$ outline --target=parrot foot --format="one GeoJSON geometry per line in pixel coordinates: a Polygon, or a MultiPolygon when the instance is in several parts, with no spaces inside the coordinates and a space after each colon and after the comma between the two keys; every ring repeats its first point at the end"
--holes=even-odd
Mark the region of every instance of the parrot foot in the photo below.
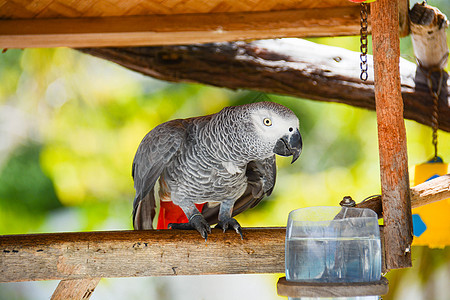
{"type": "Polygon", "coordinates": [[[216,228],[220,228],[223,229],[223,233],[224,232],[230,227],[234,229],[240,236],[243,241],[243,238],[242,229],[239,223],[233,218],[229,218],[224,221],[219,221],[217,225],[216,224],[216,228]]]}
{"type": "Polygon", "coordinates": [[[189,223],[170,223],[168,226],[169,229],[191,230],[195,229],[199,232],[204,239],[207,240],[208,233],[211,233],[211,229],[210,226],[201,214],[195,214],[189,219],[189,223]]]}

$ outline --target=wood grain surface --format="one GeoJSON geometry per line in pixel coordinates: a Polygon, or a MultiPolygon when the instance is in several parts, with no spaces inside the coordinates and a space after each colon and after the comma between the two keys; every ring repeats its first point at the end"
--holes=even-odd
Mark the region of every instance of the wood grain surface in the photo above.
{"type": "Polygon", "coordinates": [[[152,276],[219,274],[284,273],[285,228],[261,229],[252,228],[243,230],[244,237],[243,241],[235,231],[224,232],[214,228],[206,241],[195,231],[160,230],[138,231],[96,232],[60,233],[0,236],[0,282],[42,280],[55,280],[110,277],[129,277],[152,276]]]}
{"type": "Polygon", "coordinates": [[[411,259],[412,227],[411,206],[406,138],[406,131],[403,116],[403,106],[399,65],[400,55],[398,24],[398,2],[389,0],[379,0],[371,4],[372,10],[372,33],[374,60],[375,82],[375,93],[378,133],[383,214],[385,229],[386,266],[388,270],[412,266],[411,259]]]}
{"type": "Polygon", "coordinates": [[[90,299],[93,293],[101,278],[87,278],[83,279],[79,279],[65,280],[60,281],[51,298],[51,300],[85,300],[90,299]]]}
{"type": "Polygon", "coordinates": [[[300,37],[354,35],[359,33],[359,7],[354,5],[349,7],[317,8],[294,10],[251,12],[233,12],[225,13],[158,15],[121,17],[107,17],[48,19],[10,19],[0,20],[0,48],[53,47],[94,47],[117,46],[170,45],[190,44],[223,41],[284,37],[300,37]]]}
{"type": "MultiPolygon", "coordinates": [[[[360,53],[340,48],[318,44],[300,39],[272,39],[270,40],[245,41],[177,46],[149,47],[91,48],[80,49],[84,52],[119,64],[125,67],[158,79],[176,82],[194,82],[235,89],[247,89],[280,94],[315,100],[342,103],[375,111],[375,104],[372,56],[368,55],[369,67],[369,77],[367,82],[360,81],[360,53]]],[[[402,97],[404,104],[404,117],[426,125],[431,125],[432,101],[424,74],[411,62],[401,59],[400,64],[402,97]]],[[[446,83],[448,77],[445,73],[439,106],[439,128],[450,133],[450,108],[447,104],[449,92],[449,88],[446,83]]]]}
{"type": "Polygon", "coordinates": [[[168,1],[154,0],[79,0],[75,1],[59,0],[0,0],[0,19],[28,19],[35,18],[37,19],[62,18],[100,17],[123,16],[150,15],[162,15],[181,14],[231,12],[274,11],[298,9],[341,7],[358,7],[358,4],[345,0],[257,0],[192,0],[188,1],[184,0],[172,0],[168,1]]]}

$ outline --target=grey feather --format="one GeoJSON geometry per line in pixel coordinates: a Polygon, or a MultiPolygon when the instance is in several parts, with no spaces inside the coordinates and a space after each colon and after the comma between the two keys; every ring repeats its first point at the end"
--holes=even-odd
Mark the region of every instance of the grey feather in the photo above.
{"type": "Polygon", "coordinates": [[[208,203],[201,212],[211,225],[221,218],[228,218],[256,205],[266,196],[270,195],[274,187],[276,176],[276,168],[274,151],[278,139],[269,134],[269,128],[259,119],[267,115],[284,124],[287,135],[295,127],[298,134],[298,119],[292,111],[281,105],[269,102],[261,102],[245,105],[225,108],[217,114],[187,119],[170,121],[157,126],[146,135],[139,146],[133,162],[132,172],[136,194],[133,206],[133,222],[135,229],[150,229],[155,213],[156,202],[155,193],[158,179],[160,183],[160,193],[156,193],[156,197],[166,195],[175,204],[180,206],[188,218],[199,213],[193,203],[208,203]]]}
{"type": "Polygon", "coordinates": [[[139,146],[132,165],[132,173],[136,194],[133,205],[133,224],[135,229],[152,229],[152,221],[155,215],[155,205],[154,186],[167,164],[177,152],[185,139],[186,133],[182,120],[173,120],[160,125],[146,135],[139,146]]]}
{"type": "MultiPolygon", "coordinates": [[[[254,207],[265,197],[271,195],[276,181],[276,165],[275,156],[273,156],[261,161],[252,161],[248,163],[246,171],[247,181],[248,183],[247,188],[243,195],[235,202],[233,210],[232,216],[236,216],[246,210],[254,207]]],[[[210,225],[214,224],[218,222],[219,205],[212,205],[208,203],[203,207],[202,214],[210,225]]]]}

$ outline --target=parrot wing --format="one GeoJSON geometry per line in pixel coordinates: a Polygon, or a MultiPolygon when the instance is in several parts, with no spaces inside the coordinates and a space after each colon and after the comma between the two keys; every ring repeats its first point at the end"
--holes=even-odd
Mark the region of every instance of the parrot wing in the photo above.
{"type": "Polygon", "coordinates": [[[185,141],[187,136],[186,123],[187,120],[172,120],[156,127],[147,134],[141,142],[135,155],[132,167],[132,173],[136,194],[133,205],[133,227],[138,230],[147,229],[153,229],[152,222],[155,215],[155,203],[154,186],[164,169],[179,150],[185,141]]]}
{"type": "MultiPolygon", "coordinates": [[[[246,191],[242,195],[235,203],[232,214],[234,216],[248,209],[256,206],[265,196],[269,196],[272,192],[276,181],[276,164],[275,155],[263,160],[257,160],[249,162],[247,166],[246,173],[248,183],[246,191]]],[[[217,204],[207,203],[203,208],[202,213],[209,224],[214,224],[218,222],[219,205],[217,204]]]]}

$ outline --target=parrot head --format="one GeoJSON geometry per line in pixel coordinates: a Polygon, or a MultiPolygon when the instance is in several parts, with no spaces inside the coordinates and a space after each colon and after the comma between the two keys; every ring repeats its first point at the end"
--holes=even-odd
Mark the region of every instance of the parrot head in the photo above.
{"type": "Polygon", "coordinates": [[[293,156],[292,163],[294,163],[299,157],[302,150],[302,139],[299,130],[299,121],[296,115],[289,109],[279,104],[271,102],[260,102],[256,109],[252,111],[252,122],[259,138],[264,140],[266,144],[268,143],[272,153],[282,156],[293,156]]]}

